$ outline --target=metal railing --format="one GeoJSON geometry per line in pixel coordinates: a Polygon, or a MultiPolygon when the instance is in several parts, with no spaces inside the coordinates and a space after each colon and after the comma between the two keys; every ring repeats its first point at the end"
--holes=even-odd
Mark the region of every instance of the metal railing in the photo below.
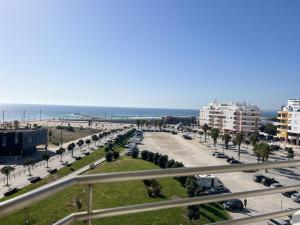
{"type": "MultiPolygon", "coordinates": [[[[25,208],[73,185],[78,184],[88,184],[88,210],[84,212],[74,213],[55,223],[55,225],[65,225],[70,224],[76,221],[88,221],[88,224],[91,225],[91,220],[95,219],[128,214],[164,209],[215,202],[223,201],[237,198],[241,198],[264,195],[296,190],[300,190],[300,185],[289,186],[277,188],[257,190],[242,192],[207,196],[164,201],[153,203],[137,205],[97,210],[92,210],[93,190],[93,184],[102,183],[107,183],[158,178],[197,175],[212,174],[234,172],[255,170],[279,168],[296,167],[300,167],[300,160],[287,161],[262,163],[253,163],[247,164],[212,166],[188,168],[161,169],[141,171],[100,174],[82,175],[60,180],[41,187],[12,199],[0,203],[0,217],[4,216],[25,208]]],[[[215,223],[219,225],[236,224],[243,224],[261,221],[271,218],[284,216],[292,214],[299,209],[295,209],[255,216],[246,218],[215,223]]]]}

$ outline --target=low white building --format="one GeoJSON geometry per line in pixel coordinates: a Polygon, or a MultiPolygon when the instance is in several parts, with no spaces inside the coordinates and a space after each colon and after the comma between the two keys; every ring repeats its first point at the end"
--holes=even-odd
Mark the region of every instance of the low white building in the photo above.
{"type": "Polygon", "coordinates": [[[200,111],[199,122],[200,126],[207,124],[211,128],[218,128],[222,132],[228,132],[233,133],[242,132],[246,134],[252,133],[258,130],[258,125],[261,116],[261,112],[258,106],[254,105],[248,105],[244,102],[239,103],[241,102],[221,103],[213,102],[208,105],[203,107],[200,111]]]}

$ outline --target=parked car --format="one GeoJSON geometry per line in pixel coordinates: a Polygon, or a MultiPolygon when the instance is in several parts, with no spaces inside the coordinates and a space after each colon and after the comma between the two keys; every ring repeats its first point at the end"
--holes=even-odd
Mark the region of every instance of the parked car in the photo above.
{"type": "Polygon", "coordinates": [[[270,185],[271,188],[275,188],[282,187],[284,186],[279,183],[274,183],[270,185]]]}
{"type": "Polygon", "coordinates": [[[177,135],[177,132],[173,131],[172,130],[171,134],[176,135],[177,135]]]}
{"type": "Polygon", "coordinates": [[[32,183],[36,183],[42,179],[38,176],[34,176],[27,179],[32,183]]]}
{"type": "Polygon", "coordinates": [[[90,169],[94,169],[96,167],[94,163],[91,163],[89,166],[90,169]]]}
{"type": "Polygon", "coordinates": [[[222,159],[227,158],[229,157],[223,153],[219,153],[215,154],[215,157],[218,158],[224,158],[222,159]]]}
{"type": "Polygon", "coordinates": [[[132,155],[132,151],[130,150],[126,152],[125,153],[126,156],[131,156],[132,155]]]}
{"type": "Polygon", "coordinates": [[[262,179],[261,182],[263,185],[267,186],[271,186],[271,184],[276,183],[280,183],[273,178],[266,177],[262,179]]]}
{"type": "Polygon", "coordinates": [[[86,156],[91,154],[89,153],[91,152],[84,152],[84,156],[85,154],[86,156]]]}
{"type": "Polygon", "coordinates": [[[241,162],[235,159],[233,159],[228,162],[231,164],[241,164],[241,162]]]}
{"type": "Polygon", "coordinates": [[[244,206],[243,207],[243,202],[241,200],[237,199],[232,199],[234,200],[230,200],[223,203],[223,207],[227,210],[231,211],[238,210],[243,210],[244,206]]]}
{"type": "Polygon", "coordinates": [[[58,172],[57,171],[57,169],[55,168],[51,168],[46,171],[51,174],[58,172]]]}
{"type": "Polygon", "coordinates": [[[291,198],[291,195],[298,193],[297,191],[290,191],[288,192],[282,192],[282,196],[283,195],[286,197],[291,198]]]}
{"type": "Polygon", "coordinates": [[[221,186],[217,186],[219,187],[213,187],[205,191],[205,195],[212,195],[217,194],[230,193],[230,190],[228,188],[221,186]]]}
{"type": "Polygon", "coordinates": [[[15,187],[11,188],[3,194],[5,195],[3,196],[9,196],[17,192],[18,192],[19,189],[15,187]]]}
{"type": "Polygon", "coordinates": [[[214,155],[221,153],[218,151],[213,151],[212,154],[212,156],[216,156],[214,155]]]}
{"type": "Polygon", "coordinates": [[[295,202],[300,203],[300,193],[295,193],[291,195],[291,199],[295,202]]]}
{"type": "Polygon", "coordinates": [[[82,159],[82,157],[80,156],[78,156],[74,158],[77,160],[77,161],[82,159]]]}
{"type": "Polygon", "coordinates": [[[290,222],[285,220],[279,219],[269,219],[268,221],[267,219],[267,224],[270,225],[290,225],[290,222]]]}
{"type": "Polygon", "coordinates": [[[259,175],[255,175],[253,178],[253,182],[254,181],[258,183],[261,183],[262,179],[266,178],[265,177],[264,175],[257,174],[259,175]]]}

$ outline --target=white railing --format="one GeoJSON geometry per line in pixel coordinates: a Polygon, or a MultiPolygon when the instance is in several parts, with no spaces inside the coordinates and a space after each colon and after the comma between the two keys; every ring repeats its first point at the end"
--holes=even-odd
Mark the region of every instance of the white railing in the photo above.
{"type": "MultiPolygon", "coordinates": [[[[0,217],[7,215],[30,206],[35,203],[69,187],[76,184],[88,184],[88,211],[84,212],[74,213],[55,223],[55,225],[65,225],[70,224],[76,221],[88,221],[89,225],[91,224],[91,220],[96,219],[120,215],[125,215],[135,213],[171,208],[215,202],[228,200],[236,198],[241,198],[264,195],[296,190],[300,190],[300,185],[289,186],[271,189],[255,190],[243,192],[225,194],[173,200],[159,202],[106,209],[96,210],[92,210],[93,190],[93,184],[102,183],[127,181],[149,179],[169,177],[175,177],[206,174],[212,174],[265,169],[295,167],[300,166],[300,160],[287,161],[262,163],[255,163],[239,165],[232,165],[212,166],[189,168],[161,169],[141,171],[101,174],[85,175],[81,175],[66,179],[57,181],[41,187],[12,199],[0,203],[0,217]]],[[[300,208],[277,212],[240,219],[214,223],[220,225],[246,224],[265,220],[271,218],[284,216],[293,214],[295,211],[300,210],[300,208]]]]}

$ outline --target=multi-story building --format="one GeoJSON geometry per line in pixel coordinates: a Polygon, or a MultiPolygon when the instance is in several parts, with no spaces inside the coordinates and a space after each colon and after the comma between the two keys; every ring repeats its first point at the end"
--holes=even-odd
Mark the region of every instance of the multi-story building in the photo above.
{"type": "Polygon", "coordinates": [[[277,135],[281,140],[292,143],[298,145],[300,144],[299,140],[300,138],[300,99],[292,99],[287,101],[289,102],[284,106],[281,107],[281,111],[278,112],[278,118],[277,116],[278,121],[277,126],[278,135],[277,135]]]}
{"type": "Polygon", "coordinates": [[[200,126],[207,124],[211,128],[218,128],[222,132],[228,132],[233,133],[242,132],[248,134],[255,132],[258,128],[258,124],[260,120],[261,114],[259,107],[255,105],[248,105],[244,102],[221,103],[213,102],[208,105],[203,107],[200,111],[199,122],[200,126]]]}

